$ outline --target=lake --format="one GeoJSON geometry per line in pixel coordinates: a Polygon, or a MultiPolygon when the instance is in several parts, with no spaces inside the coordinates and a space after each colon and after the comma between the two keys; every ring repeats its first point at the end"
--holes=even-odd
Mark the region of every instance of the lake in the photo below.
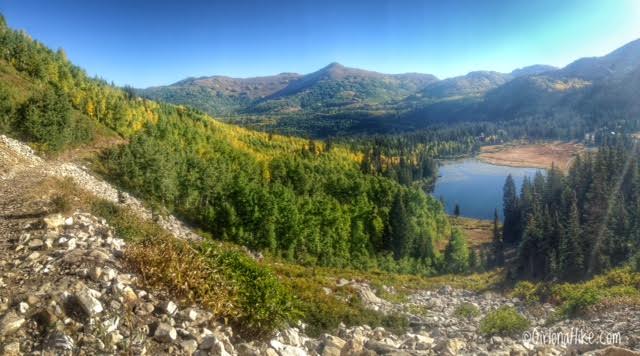
{"type": "Polygon", "coordinates": [[[434,188],[433,197],[444,199],[446,211],[452,215],[456,203],[460,205],[461,216],[482,219],[493,219],[494,209],[498,208],[499,216],[502,221],[502,208],[503,188],[506,177],[511,174],[515,181],[518,193],[525,176],[533,177],[539,168],[519,168],[489,164],[472,158],[459,160],[444,161],[439,168],[439,177],[434,188]]]}

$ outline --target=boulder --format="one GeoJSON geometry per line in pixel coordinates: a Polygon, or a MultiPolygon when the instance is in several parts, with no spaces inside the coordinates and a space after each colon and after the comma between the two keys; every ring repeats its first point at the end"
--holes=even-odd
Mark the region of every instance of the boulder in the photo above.
{"type": "Polygon", "coordinates": [[[90,317],[100,313],[103,311],[103,307],[101,303],[98,299],[100,297],[100,293],[92,289],[88,288],[84,288],[74,295],[78,303],[82,308],[85,313],[90,317]]]}
{"type": "Polygon", "coordinates": [[[288,328],[282,331],[281,330],[278,340],[285,344],[294,346],[298,347],[302,345],[302,342],[297,328],[288,328]]]}
{"type": "Polygon", "coordinates": [[[322,356],[340,356],[342,351],[346,344],[346,341],[338,337],[329,334],[325,334],[323,338],[323,343],[322,356]]]}
{"type": "Polygon", "coordinates": [[[177,332],[175,328],[170,325],[166,323],[159,323],[156,327],[153,337],[156,340],[163,343],[169,343],[175,341],[177,338],[177,332]]]}
{"type": "Polygon", "coordinates": [[[65,225],[65,218],[60,214],[53,214],[46,216],[43,220],[44,224],[47,229],[56,229],[61,226],[65,225]]]}
{"type": "Polygon", "coordinates": [[[260,350],[256,347],[248,343],[241,343],[236,346],[236,349],[239,356],[259,356],[261,355],[260,350]]]}
{"type": "Polygon", "coordinates": [[[438,354],[443,355],[447,355],[454,356],[458,354],[460,350],[462,350],[466,345],[464,341],[460,339],[454,338],[452,339],[447,339],[442,341],[438,343],[434,349],[438,354]]]}
{"type": "Polygon", "coordinates": [[[386,344],[379,341],[373,340],[369,340],[364,345],[366,349],[374,352],[378,354],[387,354],[396,352],[400,351],[398,349],[392,346],[386,344]]]}
{"type": "Polygon", "coordinates": [[[190,339],[192,340],[185,340],[180,343],[180,345],[185,355],[192,355],[198,348],[198,344],[196,340],[190,339]]]}
{"type": "Polygon", "coordinates": [[[44,343],[44,349],[53,352],[58,353],[62,353],[62,351],[70,351],[74,350],[75,344],[73,339],[69,336],[59,331],[54,331],[48,335],[44,343]]]}
{"type": "Polygon", "coordinates": [[[20,350],[20,344],[18,341],[14,341],[3,346],[0,353],[1,354],[5,356],[19,356],[23,354],[20,350]]]}
{"type": "Polygon", "coordinates": [[[25,319],[17,314],[13,311],[10,311],[4,315],[0,321],[0,336],[5,336],[10,335],[14,333],[20,329],[25,322],[25,319]]]}
{"type": "Polygon", "coordinates": [[[170,301],[164,301],[158,305],[157,310],[160,313],[169,315],[173,315],[177,310],[177,306],[174,302],[170,301]]]}
{"type": "Polygon", "coordinates": [[[348,355],[358,354],[364,351],[365,338],[361,335],[354,335],[352,338],[347,341],[342,351],[343,354],[348,355]]]}
{"type": "Polygon", "coordinates": [[[29,249],[34,250],[39,250],[43,248],[44,244],[44,242],[40,239],[33,239],[29,241],[28,244],[29,249]]]}

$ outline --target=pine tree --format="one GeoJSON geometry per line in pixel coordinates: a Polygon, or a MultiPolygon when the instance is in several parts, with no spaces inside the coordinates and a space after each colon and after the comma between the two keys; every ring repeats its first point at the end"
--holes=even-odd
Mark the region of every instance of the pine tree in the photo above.
{"type": "Polygon", "coordinates": [[[474,249],[470,249],[469,256],[469,270],[473,272],[478,271],[480,263],[479,262],[477,253],[474,249]]]}
{"type": "Polygon", "coordinates": [[[461,212],[460,209],[459,203],[458,205],[456,202],[454,209],[454,215],[455,217],[459,217],[461,212]]]}
{"type": "Polygon", "coordinates": [[[499,219],[497,209],[494,212],[493,232],[492,247],[493,258],[492,263],[493,266],[499,267],[504,265],[504,245],[502,237],[499,228],[499,219]]]}
{"type": "Polygon", "coordinates": [[[515,184],[513,177],[509,174],[506,179],[503,190],[503,211],[504,215],[503,234],[503,240],[507,243],[513,243],[517,242],[519,238],[520,212],[518,205],[518,201],[515,184]]]}
{"type": "Polygon", "coordinates": [[[566,223],[566,227],[560,243],[559,258],[559,267],[562,278],[566,280],[579,280],[584,272],[584,253],[582,245],[579,240],[581,235],[580,230],[579,215],[576,196],[573,191],[570,200],[570,205],[566,223]]]}
{"type": "Polygon", "coordinates": [[[403,198],[402,192],[399,191],[394,198],[390,213],[391,245],[395,258],[398,259],[406,254],[409,249],[410,241],[411,243],[409,220],[405,205],[403,198]]]}
{"type": "Polygon", "coordinates": [[[464,273],[468,271],[469,267],[469,251],[465,237],[458,229],[454,229],[447,246],[446,245],[444,256],[445,270],[451,273],[464,273]]]}
{"type": "Polygon", "coordinates": [[[629,217],[625,205],[625,200],[622,194],[618,192],[615,197],[611,211],[608,218],[608,228],[611,232],[611,239],[608,244],[607,253],[613,263],[619,263],[628,260],[632,247],[630,241],[629,217]]]}
{"type": "Polygon", "coordinates": [[[518,248],[518,260],[521,272],[525,277],[534,278],[538,278],[543,277],[545,268],[544,264],[544,260],[541,255],[541,241],[544,237],[544,229],[542,215],[537,208],[529,217],[523,237],[518,248]]]}

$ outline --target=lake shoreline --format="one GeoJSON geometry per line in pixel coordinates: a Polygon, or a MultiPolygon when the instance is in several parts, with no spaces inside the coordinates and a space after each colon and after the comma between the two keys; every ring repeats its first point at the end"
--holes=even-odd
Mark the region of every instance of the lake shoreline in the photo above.
{"type": "Polygon", "coordinates": [[[573,142],[568,142],[555,141],[544,143],[514,143],[501,145],[483,146],[475,158],[488,164],[518,168],[526,168],[549,169],[554,166],[564,172],[568,171],[575,158],[586,150],[585,146],[581,144],[573,142]]]}
{"type": "Polygon", "coordinates": [[[441,199],[445,205],[446,212],[452,215],[456,204],[461,207],[461,216],[484,220],[493,220],[494,209],[498,210],[499,216],[502,220],[502,191],[506,177],[511,174],[515,178],[517,190],[519,189],[525,176],[533,177],[541,168],[524,168],[495,165],[481,161],[475,157],[471,157],[463,159],[442,161],[439,167],[439,176],[431,193],[436,199],[441,199]]]}

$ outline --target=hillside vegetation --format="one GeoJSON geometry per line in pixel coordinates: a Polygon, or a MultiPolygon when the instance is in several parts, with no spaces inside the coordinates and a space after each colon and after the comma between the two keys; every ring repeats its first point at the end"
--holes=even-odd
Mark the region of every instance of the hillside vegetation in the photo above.
{"type": "Polygon", "coordinates": [[[603,127],[618,130],[637,130],[639,109],[637,100],[640,51],[640,40],[635,40],[603,57],[581,58],[561,69],[543,65],[533,65],[506,73],[476,71],[460,76],[439,80],[431,75],[415,74],[390,75],[344,67],[335,63],[307,75],[282,75],[260,78],[236,79],[215,77],[186,80],[167,86],[151,88],[139,91],[143,96],[191,106],[212,113],[224,115],[225,120],[260,130],[316,137],[325,137],[338,135],[383,134],[433,128],[441,124],[482,122],[495,124],[514,138],[537,137],[561,139],[581,139],[586,134],[603,127]]]}
{"type": "Polygon", "coordinates": [[[447,263],[433,248],[434,243],[454,235],[440,203],[427,195],[418,187],[410,187],[385,176],[363,173],[360,166],[362,156],[338,145],[327,146],[321,143],[254,132],[218,122],[204,114],[190,109],[138,98],[132,90],[116,88],[101,80],[89,78],[83,71],[69,62],[62,51],[52,51],[23,33],[11,30],[3,22],[0,31],[4,79],[0,84],[0,93],[9,99],[4,102],[3,131],[33,143],[43,151],[53,152],[88,143],[98,136],[110,135],[123,137],[129,143],[108,149],[95,161],[97,170],[153,205],[159,213],[174,212],[212,234],[214,238],[241,244],[289,260],[311,265],[348,266],[367,269],[375,267],[414,273],[431,273],[447,270],[447,263]]]}

